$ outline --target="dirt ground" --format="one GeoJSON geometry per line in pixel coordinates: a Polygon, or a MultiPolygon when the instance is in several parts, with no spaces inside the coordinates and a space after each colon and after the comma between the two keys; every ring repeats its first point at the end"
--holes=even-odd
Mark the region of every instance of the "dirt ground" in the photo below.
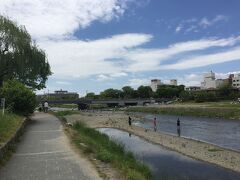
{"type": "MultiPolygon", "coordinates": [[[[170,135],[152,131],[154,130],[146,130],[143,128],[135,126],[129,127],[128,122],[128,115],[123,112],[114,112],[84,112],[80,114],[71,115],[66,117],[68,122],[73,123],[78,121],[83,122],[88,126],[93,128],[108,127],[115,128],[127,131],[140,137],[148,141],[161,145],[170,149],[176,151],[193,158],[215,164],[235,171],[240,172],[240,152],[238,152],[226,149],[213,145],[203,142],[170,135]]],[[[142,117],[133,117],[134,120],[138,120],[142,117]]]]}

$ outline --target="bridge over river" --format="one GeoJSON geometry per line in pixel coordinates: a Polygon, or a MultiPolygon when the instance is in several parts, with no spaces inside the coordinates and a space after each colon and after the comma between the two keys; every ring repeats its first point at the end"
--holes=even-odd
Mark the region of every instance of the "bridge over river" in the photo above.
{"type": "MultiPolygon", "coordinates": [[[[143,106],[147,104],[154,103],[161,103],[170,101],[170,99],[163,98],[161,99],[157,99],[149,98],[147,99],[85,99],[67,100],[47,100],[47,101],[50,105],[53,104],[77,104],[79,109],[86,109],[90,104],[94,104],[107,105],[108,107],[127,106],[134,106],[138,105],[139,106],[143,106]]],[[[41,103],[45,101],[40,101],[41,103]]]]}

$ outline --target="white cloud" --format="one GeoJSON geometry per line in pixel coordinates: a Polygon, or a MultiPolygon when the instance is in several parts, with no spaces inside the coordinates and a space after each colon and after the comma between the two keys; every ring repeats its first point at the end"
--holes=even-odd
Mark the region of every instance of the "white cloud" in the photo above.
{"type": "Polygon", "coordinates": [[[227,22],[229,18],[227,16],[221,15],[216,15],[216,16],[212,18],[207,17],[199,18],[201,19],[194,18],[183,20],[176,26],[175,31],[177,33],[181,31],[182,32],[185,34],[189,33],[190,32],[199,32],[199,30],[205,29],[211,26],[215,25],[220,22],[227,22]]]}
{"type": "Polygon", "coordinates": [[[177,33],[181,31],[183,27],[184,26],[180,25],[176,27],[175,32],[177,33]]]}
{"type": "MultiPolygon", "coordinates": [[[[150,42],[153,36],[148,34],[121,34],[97,40],[79,40],[74,37],[74,32],[80,28],[85,28],[95,21],[107,22],[122,16],[128,7],[128,4],[134,2],[140,3],[134,0],[42,0],[1,0],[0,7],[0,12],[15,20],[20,24],[25,25],[30,34],[34,36],[41,48],[45,49],[54,74],[53,76],[58,79],[76,78],[80,78],[92,76],[96,76],[98,80],[108,80],[125,76],[129,73],[133,72],[150,71],[159,70],[163,61],[169,61],[172,57],[182,53],[186,53],[194,51],[202,50],[214,47],[221,47],[232,46],[239,42],[240,37],[233,37],[222,39],[213,38],[209,39],[203,39],[177,43],[165,48],[158,48],[154,49],[140,48],[144,43],[150,42]]],[[[225,16],[219,15],[214,18],[205,20],[205,24],[209,24],[228,20],[225,16]]],[[[207,64],[204,59],[203,63],[193,63],[189,62],[185,68],[199,67],[207,64]]],[[[169,68],[178,68],[185,65],[183,61],[170,65],[163,65],[169,68]]],[[[191,19],[186,23],[197,23],[197,19],[191,19]]],[[[183,24],[176,29],[177,32],[182,31],[183,24]]],[[[207,62],[212,64],[220,62],[214,60],[207,62]]],[[[226,61],[232,60],[232,58],[228,58],[226,61]]]]}
{"type": "Polygon", "coordinates": [[[46,41],[40,42],[40,46],[45,48],[48,53],[48,57],[53,71],[55,76],[63,78],[76,77],[84,77],[101,74],[106,75],[111,75],[111,77],[118,77],[126,75],[125,68],[125,64],[121,65],[118,65],[118,61],[115,60],[116,57],[123,58],[125,54],[129,51],[129,48],[133,48],[142,44],[150,41],[152,37],[151,35],[143,34],[123,34],[103,39],[91,41],[70,40],[46,41]]]}
{"type": "Polygon", "coordinates": [[[107,75],[101,74],[99,75],[97,75],[97,79],[96,80],[101,82],[102,81],[106,81],[113,80],[113,78],[107,75]]]}
{"type": "MultiPolygon", "coordinates": [[[[206,49],[213,47],[222,47],[235,45],[240,39],[240,37],[233,37],[222,39],[202,39],[194,41],[181,42],[176,44],[171,45],[167,48],[157,49],[149,49],[137,48],[141,45],[148,42],[152,39],[152,36],[147,34],[122,34],[103,39],[90,41],[72,40],[44,41],[40,42],[40,46],[44,48],[48,53],[48,57],[55,77],[62,78],[79,78],[88,77],[94,75],[103,75],[107,77],[101,76],[97,79],[102,81],[108,77],[108,80],[119,77],[125,76],[129,73],[133,72],[150,71],[159,70],[159,69],[164,61],[168,62],[170,58],[182,53],[206,49]]],[[[185,67],[191,68],[189,65],[185,67]]],[[[204,63],[199,65],[204,66],[204,63]]]]}
{"type": "Polygon", "coordinates": [[[123,15],[127,7],[128,2],[131,2],[131,0],[1,0],[0,6],[0,10],[1,14],[6,15],[11,18],[15,20],[19,23],[25,25],[30,34],[37,38],[50,37],[52,38],[63,37],[67,35],[72,35],[74,31],[79,28],[84,28],[90,25],[94,21],[99,21],[106,22],[119,17],[123,15]]]}
{"type": "Polygon", "coordinates": [[[199,25],[201,27],[206,28],[215,24],[218,22],[225,21],[229,20],[228,19],[226,16],[220,15],[215,16],[213,19],[211,19],[205,17],[200,20],[199,25]]]}
{"type": "Polygon", "coordinates": [[[71,85],[72,83],[64,81],[56,81],[56,84],[65,85],[71,85]]]}
{"type": "Polygon", "coordinates": [[[134,79],[129,79],[126,85],[129,86],[136,88],[142,85],[147,86],[145,85],[150,85],[150,79],[142,78],[132,78],[134,79]]]}
{"type": "Polygon", "coordinates": [[[207,65],[216,64],[232,61],[236,61],[236,60],[240,61],[240,47],[238,47],[227,51],[213,54],[196,56],[189,59],[180,60],[176,63],[169,65],[164,65],[159,68],[162,69],[175,69],[180,70],[193,68],[207,66],[207,65]]]}
{"type": "Polygon", "coordinates": [[[131,72],[146,71],[151,71],[158,70],[161,65],[160,64],[164,61],[168,60],[172,57],[178,54],[192,51],[201,50],[207,49],[213,47],[221,47],[230,46],[234,45],[240,41],[240,37],[232,37],[228,38],[218,39],[211,38],[213,39],[199,39],[201,40],[182,42],[171,45],[167,48],[159,49],[135,49],[134,51],[130,51],[126,56],[130,61],[130,63],[127,69],[127,71],[131,72]]]}

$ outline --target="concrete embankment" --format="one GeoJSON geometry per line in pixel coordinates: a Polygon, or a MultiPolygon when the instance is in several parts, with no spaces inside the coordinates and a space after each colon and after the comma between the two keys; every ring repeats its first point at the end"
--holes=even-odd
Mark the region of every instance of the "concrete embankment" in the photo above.
{"type": "Polygon", "coordinates": [[[104,127],[108,127],[120,129],[127,131],[153,143],[159,144],[172,150],[176,151],[193,158],[200,160],[218,165],[225,168],[233,170],[240,173],[240,152],[234,151],[227,149],[214,145],[199,141],[178,137],[172,135],[164,134],[160,132],[156,132],[149,130],[146,131],[144,128],[133,126],[129,127],[127,122],[128,116],[122,112],[114,112],[116,113],[108,112],[96,112],[94,113],[84,113],[75,115],[67,116],[67,120],[72,123],[78,121],[84,122],[90,127],[95,128],[104,127]]]}

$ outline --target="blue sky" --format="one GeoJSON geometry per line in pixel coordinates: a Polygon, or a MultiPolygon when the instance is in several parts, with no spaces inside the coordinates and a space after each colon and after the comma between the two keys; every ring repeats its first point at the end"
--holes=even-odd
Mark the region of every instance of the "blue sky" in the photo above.
{"type": "Polygon", "coordinates": [[[239,0],[203,0],[199,1],[187,0],[74,0],[54,0],[50,1],[44,0],[35,1],[29,0],[1,0],[0,13],[11,18],[19,24],[24,25],[39,45],[46,52],[54,74],[49,79],[46,89],[38,92],[39,93],[61,89],[79,92],[81,96],[88,92],[99,92],[107,88],[120,88],[126,85],[136,87],[149,84],[151,78],[158,78],[167,83],[173,78],[178,79],[179,84],[192,85],[199,85],[202,78],[202,73],[212,70],[216,72],[217,78],[225,78],[230,72],[238,73],[240,69],[240,21],[239,0]]]}

